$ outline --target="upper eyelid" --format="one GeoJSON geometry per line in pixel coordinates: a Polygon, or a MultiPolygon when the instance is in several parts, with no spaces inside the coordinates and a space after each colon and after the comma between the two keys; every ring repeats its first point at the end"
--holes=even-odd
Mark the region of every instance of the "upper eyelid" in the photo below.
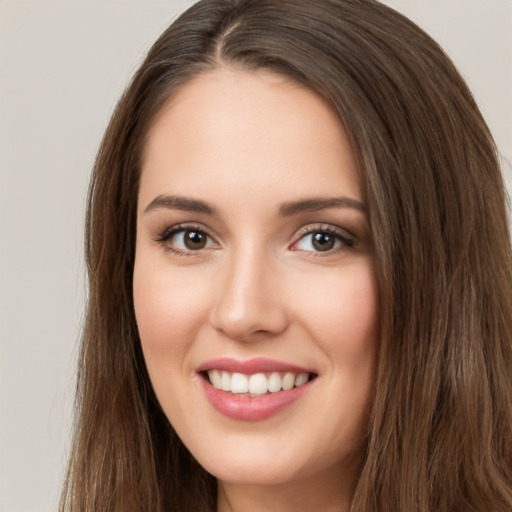
{"type": "Polygon", "coordinates": [[[210,229],[203,225],[199,223],[181,223],[168,227],[161,231],[158,238],[168,237],[181,231],[191,230],[195,229],[195,230],[203,232],[211,238],[217,243],[216,237],[213,234],[210,229]]]}
{"type": "Polygon", "coordinates": [[[357,236],[349,230],[332,224],[326,223],[320,223],[316,224],[309,224],[298,229],[294,235],[294,243],[304,236],[316,232],[323,232],[323,231],[335,234],[337,234],[342,237],[349,238],[354,238],[357,236]]]}

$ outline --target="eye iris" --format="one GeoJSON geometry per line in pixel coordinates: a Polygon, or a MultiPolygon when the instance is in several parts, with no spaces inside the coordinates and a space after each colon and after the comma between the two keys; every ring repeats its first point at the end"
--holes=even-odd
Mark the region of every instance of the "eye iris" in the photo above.
{"type": "Polygon", "coordinates": [[[313,246],[316,250],[321,251],[325,251],[329,250],[333,248],[335,242],[335,238],[331,235],[327,233],[323,232],[318,232],[313,234],[312,241],[313,246]]]}
{"type": "Polygon", "coordinates": [[[201,249],[205,247],[207,239],[205,234],[197,231],[191,230],[187,230],[184,235],[184,241],[185,245],[188,249],[195,250],[201,249]]]}

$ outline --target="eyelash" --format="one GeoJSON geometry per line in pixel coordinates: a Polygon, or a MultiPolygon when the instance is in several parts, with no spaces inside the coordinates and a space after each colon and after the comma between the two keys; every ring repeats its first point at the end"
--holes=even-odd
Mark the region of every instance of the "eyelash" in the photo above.
{"type": "MultiPolygon", "coordinates": [[[[337,229],[329,225],[323,224],[319,224],[315,225],[306,226],[297,232],[292,247],[296,245],[307,236],[319,233],[332,236],[337,241],[341,244],[336,248],[331,249],[324,251],[303,251],[314,257],[323,257],[335,254],[341,251],[354,248],[355,244],[355,240],[352,235],[348,236],[340,232],[340,229],[337,229]]],[[[299,249],[291,249],[295,251],[299,249]]]]}
{"type": "Polygon", "coordinates": [[[180,232],[193,231],[204,234],[210,239],[214,240],[213,236],[210,234],[209,230],[204,227],[197,224],[189,224],[178,224],[164,230],[155,240],[158,243],[164,247],[166,251],[183,256],[196,256],[200,250],[195,251],[193,250],[184,250],[173,247],[166,243],[173,237],[180,232]]]}
{"type": "MultiPolygon", "coordinates": [[[[298,251],[301,250],[292,248],[307,236],[320,233],[334,237],[341,244],[336,248],[323,251],[303,251],[311,256],[320,257],[331,255],[341,250],[353,249],[355,245],[355,241],[353,237],[348,237],[332,226],[323,224],[310,225],[299,230],[295,236],[295,241],[290,245],[290,250],[298,251]]],[[[190,224],[186,223],[176,225],[165,229],[154,241],[163,246],[168,252],[182,256],[192,257],[197,255],[202,249],[194,250],[193,249],[185,250],[170,246],[167,242],[174,236],[180,232],[193,231],[204,234],[218,246],[209,230],[203,226],[196,224],[190,224]]]]}

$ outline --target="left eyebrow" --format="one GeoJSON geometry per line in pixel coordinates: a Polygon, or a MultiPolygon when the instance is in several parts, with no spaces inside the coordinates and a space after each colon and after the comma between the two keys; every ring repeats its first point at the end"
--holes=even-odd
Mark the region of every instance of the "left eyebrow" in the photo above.
{"type": "Polygon", "coordinates": [[[160,209],[174,209],[199,213],[203,213],[211,215],[215,214],[216,212],[215,208],[209,204],[203,201],[176,195],[160,195],[151,201],[144,211],[145,212],[160,209]]]}
{"type": "Polygon", "coordinates": [[[289,216],[308,211],[315,211],[330,208],[348,208],[355,209],[364,213],[367,213],[367,207],[363,202],[350,198],[341,196],[343,197],[321,198],[307,198],[302,200],[283,203],[279,209],[279,216],[289,216]]]}

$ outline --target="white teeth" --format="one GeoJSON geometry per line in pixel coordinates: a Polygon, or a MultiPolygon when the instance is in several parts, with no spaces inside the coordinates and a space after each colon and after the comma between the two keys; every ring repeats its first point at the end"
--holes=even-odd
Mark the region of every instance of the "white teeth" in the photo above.
{"type": "Polygon", "coordinates": [[[277,372],[273,372],[269,377],[267,386],[269,392],[276,392],[281,390],[282,381],[281,377],[277,372]]]}
{"type": "Polygon", "coordinates": [[[221,389],[224,391],[231,391],[231,374],[227,372],[221,372],[221,389]]]}
{"type": "Polygon", "coordinates": [[[294,387],[295,379],[295,375],[291,373],[286,373],[282,381],[282,386],[283,390],[289,390],[293,388],[294,387]]]}
{"type": "Polygon", "coordinates": [[[208,374],[211,382],[213,386],[217,389],[221,389],[222,385],[222,378],[220,373],[219,370],[211,370],[208,374]]]}
{"type": "Polygon", "coordinates": [[[265,394],[267,391],[267,379],[263,373],[257,373],[259,374],[254,374],[250,376],[249,381],[249,392],[252,394],[265,394]]]}
{"type": "Polygon", "coordinates": [[[236,372],[233,373],[214,369],[207,372],[211,383],[215,388],[230,392],[236,394],[248,394],[252,396],[262,395],[268,392],[272,393],[284,390],[290,390],[294,387],[302,386],[309,381],[309,374],[305,373],[295,374],[291,372],[282,373],[274,372],[270,374],[258,373],[250,375],[246,375],[236,372]]]}
{"type": "Polygon", "coordinates": [[[249,381],[246,375],[239,373],[233,373],[231,379],[231,393],[245,393],[249,392],[249,381]]]}
{"type": "Polygon", "coordinates": [[[308,373],[300,373],[295,379],[295,385],[296,387],[300,386],[304,384],[309,380],[309,376],[308,373]]]}

